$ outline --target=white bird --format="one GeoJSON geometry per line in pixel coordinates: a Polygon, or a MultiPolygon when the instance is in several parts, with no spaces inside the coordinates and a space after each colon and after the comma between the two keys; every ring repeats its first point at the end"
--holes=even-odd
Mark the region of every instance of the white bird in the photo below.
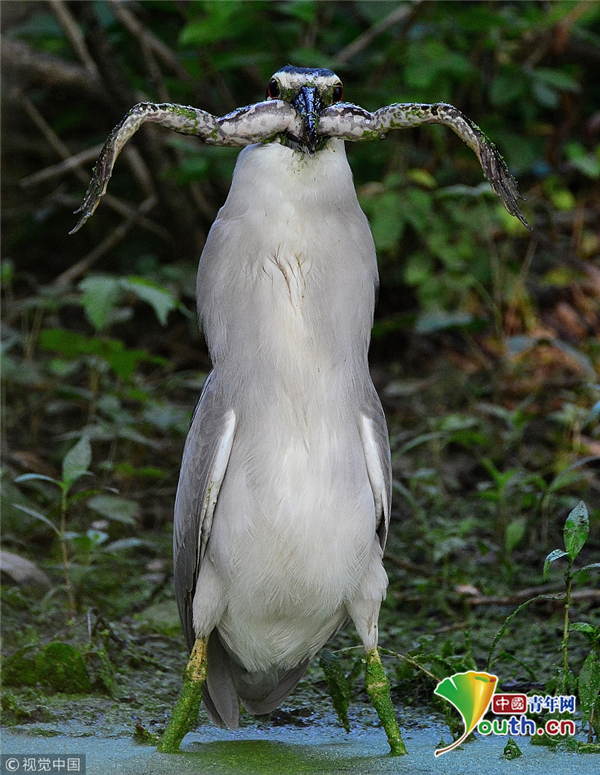
{"type": "Polygon", "coordinates": [[[343,141],[382,138],[390,129],[422,123],[446,123],[476,151],[487,177],[510,211],[525,222],[517,207],[517,187],[493,145],[470,120],[450,105],[391,105],[372,114],[343,100],[342,81],[330,70],[284,67],[273,75],[265,100],[219,119],[193,107],[141,103],[113,131],[101,155],[76,230],[92,214],[107,185],[117,154],[144,121],[154,121],[218,145],[249,145],[238,158],[229,195],[209,233],[199,264],[197,291],[198,314],[213,363],[187,437],[175,506],[174,557],[175,588],[183,627],[191,654],[184,691],[160,748],[175,751],[197,712],[200,684],[209,717],[217,724],[237,729],[240,703],[252,714],[266,714],[280,705],[295,687],[313,657],[350,618],[364,645],[367,666],[366,686],[387,733],[392,753],[405,753],[377,649],[379,609],[388,585],[382,559],[390,519],[391,485],[390,451],[384,414],[370,376],[367,358],[378,277],[375,249],[368,222],[359,205],[343,141]]]}

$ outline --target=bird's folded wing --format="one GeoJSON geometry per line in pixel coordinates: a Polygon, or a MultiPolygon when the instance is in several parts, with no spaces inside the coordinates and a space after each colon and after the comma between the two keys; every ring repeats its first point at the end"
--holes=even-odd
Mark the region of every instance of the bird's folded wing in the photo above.
{"type": "Polygon", "coordinates": [[[377,406],[370,413],[361,415],[360,433],[363,447],[369,480],[373,494],[375,504],[377,523],[377,531],[382,549],[385,547],[389,526],[390,516],[392,475],[389,445],[386,422],[380,406],[377,406]]]}
{"type": "Polygon", "coordinates": [[[192,648],[195,638],[192,607],[197,579],[211,531],[213,518],[220,488],[226,472],[235,432],[235,415],[232,409],[226,407],[213,383],[212,373],[206,383],[195,412],[185,445],[175,505],[174,522],[174,584],[181,620],[188,646],[192,648]]]}

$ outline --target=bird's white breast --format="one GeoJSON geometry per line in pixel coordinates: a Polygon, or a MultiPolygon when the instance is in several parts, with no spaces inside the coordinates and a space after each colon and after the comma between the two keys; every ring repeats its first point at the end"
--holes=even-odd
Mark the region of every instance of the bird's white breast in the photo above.
{"type": "Polygon", "coordinates": [[[240,661],[254,670],[272,661],[292,667],[321,645],[344,618],[343,600],[350,597],[371,559],[375,538],[375,508],[360,434],[361,410],[369,377],[367,357],[377,274],[374,246],[366,218],[360,209],[342,141],[330,141],[329,148],[310,157],[278,144],[248,147],[240,154],[229,196],[212,228],[201,260],[198,278],[199,313],[215,367],[215,384],[221,379],[230,393],[237,426],[228,469],[219,496],[210,544],[215,566],[225,580],[229,604],[219,630],[240,661]],[[328,561],[321,560],[326,545],[328,561]]]}

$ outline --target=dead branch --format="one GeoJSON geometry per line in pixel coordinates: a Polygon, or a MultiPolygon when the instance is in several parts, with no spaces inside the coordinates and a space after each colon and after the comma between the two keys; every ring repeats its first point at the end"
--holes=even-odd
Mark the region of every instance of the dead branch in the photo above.
{"type": "Polygon", "coordinates": [[[137,181],[146,198],[152,195],[156,195],[156,193],[150,172],[144,160],[142,155],[133,144],[125,148],[123,152],[126,163],[137,181]]]}
{"type": "MultiPolygon", "coordinates": [[[[73,158],[69,149],[60,139],[29,98],[19,90],[15,90],[14,93],[32,122],[40,131],[50,146],[61,159],[66,160],[73,158]]],[[[121,215],[129,219],[136,217],[138,211],[112,195],[106,195],[104,202],[121,215]]],[[[171,242],[172,238],[166,229],[145,218],[139,218],[135,221],[147,230],[171,242]]],[[[88,175],[78,166],[74,166],[73,171],[85,185],[88,181],[88,175]]]]}
{"type": "Polygon", "coordinates": [[[373,40],[392,26],[410,16],[424,0],[412,0],[411,2],[400,6],[396,8],[389,14],[362,34],[352,42],[339,51],[334,60],[335,65],[345,64],[370,44],[373,40]]]}
{"type": "Polygon", "coordinates": [[[23,178],[19,181],[20,186],[25,188],[39,184],[60,176],[96,159],[103,145],[99,145],[84,150],[77,154],[73,155],[57,164],[52,165],[29,175],[23,178]]]}
{"type": "Polygon", "coordinates": [[[162,41],[158,38],[140,22],[134,14],[126,8],[121,0],[109,0],[109,4],[114,14],[128,31],[135,37],[142,42],[179,78],[193,85],[195,80],[192,77],[179,61],[175,53],[162,41]]]}
{"type": "MultiPolygon", "coordinates": [[[[530,595],[539,592],[540,588],[534,588],[529,590],[525,590],[511,595],[466,597],[465,602],[469,605],[477,606],[478,605],[512,605],[519,604],[530,597],[530,595]],[[525,592],[529,593],[526,595],[522,594],[525,592]]],[[[584,589],[582,590],[576,590],[571,593],[571,600],[600,600],[600,590],[596,589],[584,589]]],[[[562,603],[565,597],[565,593],[557,593],[553,598],[562,603]]]]}
{"type": "MultiPolygon", "coordinates": [[[[196,255],[199,247],[203,244],[205,236],[199,225],[198,213],[186,192],[181,190],[169,176],[173,164],[173,160],[157,127],[147,127],[140,135],[138,142],[143,156],[147,163],[162,210],[168,215],[169,222],[177,233],[177,237],[182,255],[196,255]]],[[[90,3],[79,3],[74,6],[74,11],[83,24],[86,32],[86,41],[111,98],[113,109],[119,117],[139,101],[129,86],[126,78],[119,64],[119,60],[103,27],[99,22],[94,4],[90,3]]]]}
{"type": "Polygon", "coordinates": [[[72,47],[91,77],[99,80],[99,72],[86,46],[84,37],[79,26],[67,6],[64,0],[47,0],[64,31],[72,47]]]}
{"type": "Polygon", "coordinates": [[[107,95],[99,78],[91,76],[85,68],[62,59],[56,56],[34,49],[22,41],[10,39],[2,36],[0,50],[3,67],[13,68],[24,72],[27,78],[38,85],[47,86],[53,88],[73,88],[106,101],[107,95]]]}
{"type": "Polygon", "coordinates": [[[65,287],[84,274],[102,257],[124,238],[134,225],[157,204],[157,198],[153,196],[145,200],[134,213],[120,224],[98,245],[83,258],[63,272],[53,281],[52,285],[59,288],[65,287]]]}

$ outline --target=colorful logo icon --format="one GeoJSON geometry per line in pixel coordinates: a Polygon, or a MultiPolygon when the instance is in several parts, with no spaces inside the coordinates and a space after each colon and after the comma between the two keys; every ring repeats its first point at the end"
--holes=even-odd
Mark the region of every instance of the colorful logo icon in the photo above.
{"type": "Polygon", "coordinates": [[[433,692],[452,703],[457,709],[462,717],[465,729],[464,735],[447,747],[434,751],[436,757],[453,749],[461,744],[474,729],[487,711],[493,696],[498,680],[497,676],[483,672],[468,671],[456,674],[441,681],[433,692]]]}
{"type": "Polygon", "coordinates": [[[492,699],[492,713],[499,715],[526,714],[528,703],[526,694],[504,693],[496,693],[492,699]]]}

